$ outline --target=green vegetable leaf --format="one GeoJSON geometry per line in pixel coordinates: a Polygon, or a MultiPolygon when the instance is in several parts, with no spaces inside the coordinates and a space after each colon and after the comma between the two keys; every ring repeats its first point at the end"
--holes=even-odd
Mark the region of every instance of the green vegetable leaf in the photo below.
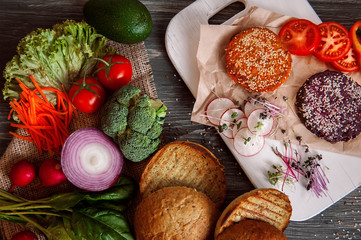
{"type": "Polygon", "coordinates": [[[99,192],[89,192],[85,199],[91,201],[108,200],[117,201],[125,199],[129,199],[135,195],[136,188],[136,184],[134,180],[133,180],[129,177],[125,176],[121,176],[115,184],[111,187],[103,191],[99,192]]]}
{"type": "Polygon", "coordinates": [[[59,210],[64,210],[73,207],[86,197],[86,193],[74,192],[70,193],[67,193],[54,195],[49,201],[49,203],[54,209],[59,210]]]}
{"type": "Polygon", "coordinates": [[[75,240],[79,239],[116,240],[133,240],[135,239],[130,231],[129,225],[127,219],[120,213],[116,211],[108,210],[100,210],[96,208],[86,208],[88,209],[74,210],[71,219],[64,218],[64,226],[71,238],[75,240]]]}
{"type": "Polygon", "coordinates": [[[48,240],[72,240],[72,239],[69,235],[66,230],[63,222],[62,219],[52,219],[51,224],[47,229],[48,233],[46,235],[48,240]]]}
{"type": "MultiPolygon", "coordinates": [[[[67,92],[74,81],[84,76],[87,70],[92,71],[96,64],[96,60],[92,59],[87,66],[86,62],[88,58],[100,58],[106,55],[114,52],[114,50],[107,46],[107,41],[105,37],[96,33],[95,29],[86,23],[85,21],[77,22],[73,20],[67,20],[62,23],[54,25],[53,29],[38,29],[26,35],[19,43],[17,47],[17,54],[6,65],[3,75],[6,80],[3,91],[4,98],[9,100],[18,99],[21,92],[16,78],[18,79],[28,87],[34,90],[34,86],[29,77],[31,75],[35,78],[40,87],[52,87],[62,91],[64,87],[67,92]]],[[[45,93],[49,101],[56,103],[56,95],[49,92],[45,93]]]]}

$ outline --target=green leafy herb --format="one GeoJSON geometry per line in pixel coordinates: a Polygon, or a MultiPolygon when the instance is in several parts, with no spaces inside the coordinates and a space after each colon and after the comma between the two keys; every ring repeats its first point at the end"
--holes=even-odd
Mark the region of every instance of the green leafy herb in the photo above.
{"type": "Polygon", "coordinates": [[[123,240],[134,240],[127,219],[122,213],[133,197],[136,191],[135,182],[130,178],[123,176],[110,188],[101,192],[74,191],[76,192],[58,194],[48,198],[37,200],[28,200],[14,196],[3,190],[0,190],[0,220],[18,223],[29,223],[45,234],[48,240],[94,239],[123,240]]]}

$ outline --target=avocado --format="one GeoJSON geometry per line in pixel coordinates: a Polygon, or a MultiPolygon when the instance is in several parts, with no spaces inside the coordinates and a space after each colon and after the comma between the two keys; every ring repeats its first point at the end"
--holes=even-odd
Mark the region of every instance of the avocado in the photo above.
{"type": "Polygon", "coordinates": [[[97,30],[97,32],[112,40],[120,43],[131,44],[137,43],[145,40],[150,34],[152,30],[152,19],[149,11],[140,1],[136,0],[89,0],[84,6],[84,16],[86,21],[97,30]]]}

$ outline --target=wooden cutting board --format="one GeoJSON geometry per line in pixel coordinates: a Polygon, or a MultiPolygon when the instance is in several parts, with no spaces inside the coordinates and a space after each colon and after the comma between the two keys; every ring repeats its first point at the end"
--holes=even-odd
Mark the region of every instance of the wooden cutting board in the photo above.
{"type": "MultiPolygon", "coordinates": [[[[169,57],[179,74],[195,98],[196,97],[199,80],[199,72],[197,65],[196,54],[199,40],[201,24],[208,24],[209,19],[227,6],[237,1],[235,0],[196,0],[196,1],[178,13],[170,22],[166,31],[165,40],[166,49],[169,57]]],[[[327,172],[327,176],[330,182],[328,186],[328,190],[325,197],[318,198],[306,190],[304,186],[297,185],[293,188],[286,189],[285,193],[289,195],[293,208],[291,220],[296,221],[301,221],[306,220],[318,214],[356,188],[361,185],[361,174],[358,173],[361,168],[361,158],[348,156],[322,151],[318,151],[323,157],[325,164],[329,170],[327,172]]],[[[275,156],[271,150],[271,146],[276,146],[282,150],[282,143],[274,140],[267,139],[266,144],[261,153],[254,157],[245,158],[238,155],[235,151],[231,140],[223,137],[223,139],[246,174],[252,183],[257,188],[272,187],[265,176],[270,164],[269,156],[275,156]]],[[[230,24],[237,18],[248,12],[252,6],[257,6],[271,11],[290,16],[308,19],[317,24],[321,22],[320,19],[306,0],[240,0],[245,5],[245,9],[222,24],[230,24]]]]}

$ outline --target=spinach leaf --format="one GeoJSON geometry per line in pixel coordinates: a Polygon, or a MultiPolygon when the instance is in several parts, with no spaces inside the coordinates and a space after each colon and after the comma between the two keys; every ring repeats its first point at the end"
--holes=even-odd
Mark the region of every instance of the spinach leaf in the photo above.
{"type": "Polygon", "coordinates": [[[109,240],[135,240],[131,232],[127,219],[122,214],[117,211],[97,209],[98,208],[85,208],[87,209],[75,210],[73,212],[72,219],[64,218],[64,225],[68,233],[73,239],[80,240],[86,239],[109,240]]]}
{"type": "Polygon", "coordinates": [[[50,233],[46,234],[48,240],[72,240],[72,239],[68,234],[63,223],[62,219],[58,218],[60,219],[54,219],[51,223],[51,224],[47,229],[49,232],[50,233]]]}
{"type": "Polygon", "coordinates": [[[54,209],[59,210],[65,210],[75,206],[77,204],[86,197],[86,193],[74,192],[70,192],[72,193],[66,193],[54,195],[49,201],[49,203],[54,209]]]}
{"type": "Polygon", "coordinates": [[[88,194],[85,199],[89,201],[111,200],[116,201],[126,199],[128,199],[134,196],[136,191],[136,184],[134,180],[129,177],[125,176],[121,176],[115,184],[111,187],[106,190],[99,192],[88,192],[88,194]]]}

